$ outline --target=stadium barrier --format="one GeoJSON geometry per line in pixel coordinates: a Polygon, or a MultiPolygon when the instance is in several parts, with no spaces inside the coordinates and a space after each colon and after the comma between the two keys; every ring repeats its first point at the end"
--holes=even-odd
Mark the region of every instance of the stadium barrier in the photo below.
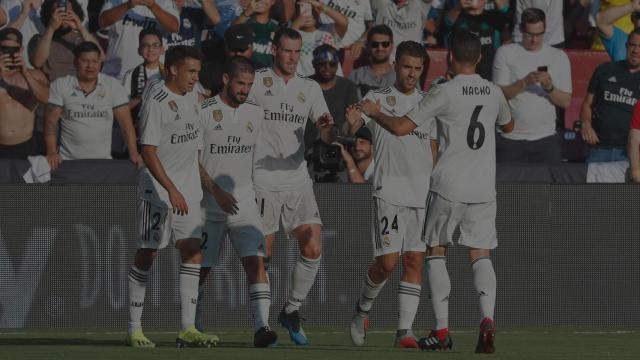
{"type": "MultiPolygon", "coordinates": [[[[549,183],[537,178],[538,183],[498,184],[498,211],[497,226],[500,245],[493,255],[498,280],[497,321],[502,325],[603,325],[640,326],[640,310],[636,300],[640,298],[640,224],[637,220],[640,187],[622,184],[595,184],[549,183]]],[[[0,185],[0,328],[76,328],[80,327],[125,328],[128,316],[127,293],[127,274],[135,249],[136,223],[136,186],[125,181],[111,184],[24,184],[0,185]]],[[[316,184],[315,189],[323,223],[323,256],[318,278],[302,310],[310,325],[348,325],[363,277],[372,260],[371,229],[371,187],[367,185],[316,184]]],[[[240,263],[227,243],[224,249],[221,265],[213,270],[207,283],[205,324],[209,327],[224,326],[248,326],[252,324],[247,296],[247,284],[240,263]]],[[[174,328],[179,325],[179,301],[176,289],[179,261],[175,249],[165,249],[157,259],[149,280],[143,322],[147,327],[174,328]]],[[[450,322],[452,326],[478,325],[479,315],[469,262],[463,247],[455,246],[450,251],[448,263],[452,281],[450,322]]],[[[273,292],[271,319],[273,323],[286,298],[290,271],[298,255],[295,242],[278,233],[270,273],[273,292]]],[[[399,275],[397,271],[374,305],[370,320],[372,325],[395,325],[397,318],[397,288],[399,275]]],[[[433,317],[425,282],[416,323],[418,327],[430,327],[433,317]]]]}

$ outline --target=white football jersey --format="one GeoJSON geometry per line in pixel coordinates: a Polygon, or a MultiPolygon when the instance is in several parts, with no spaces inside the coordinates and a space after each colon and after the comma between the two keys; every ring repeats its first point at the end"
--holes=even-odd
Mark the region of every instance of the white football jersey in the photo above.
{"type": "MultiPolygon", "coordinates": [[[[429,186],[429,180],[433,164],[430,142],[436,139],[436,131],[433,121],[427,122],[414,130],[411,134],[403,136],[395,136],[380,126],[374,121],[363,115],[367,127],[371,129],[374,141],[374,196],[382,199],[386,202],[394,205],[419,208],[425,208],[429,186]]],[[[416,89],[412,94],[407,95],[399,91],[394,85],[383,89],[370,91],[364,98],[380,102],[382,112],[390,116],[404,116],[422,100],[425,93],[416,89]]]]}
{"type": "MultiPolygon", "coordinates": [[[[365,25],[366,21],[373,21],[370,0],[321,0],[322,3],[332,8],[347,17],[348,21],[347,30],[343,37],[337,39],[339,47],[348,47],[360,38],[364,33],[366,29],[365,25]]],[[[320,15],[322,26],[323,28],[325,26],[333,30],[335,26],[333,19],[332,19],[324,13],[320,15]]]]}
{"type": "Polygon", "coordinates": [[[286,83],[270,68],[265,68],[257,71],[250,95],[250,99],[264,109],[264,121],[263,130],[258,137],[254,162],[254,181],[256,186],[262,189],[272,191],[281,191],[299,187],[306,182],[311,182],[304,157],[304,135],[307,119],[315,123],[323,114],[329,112],[322,92],[319,86],[315,81],[301,77],[297,74],[286,83]]]}
{"type": "Polygon", "coordinates": [[[480,203],[495,200],[495,173],[496,169],[495,148],[495,126],[507,124],[511,119],[509,106],[500,88],[492,83],[483,79],[478,75],[459,75],[445,83],[432,86],[422,101],[406,116],[419,126],[436,117],[440,142],[438,160],[432,173],[431,190],[452,201],[467,203],[480,203]]]}
{"type": "Polygon", "coordinates": [[[63,108],[60,122],[60,144],[59,153],[63,159],[111,159],[111,155],[113,116],[113,109],[122,106],[128,105],[128,98],[125,91],[119,81],[100,72],[95,89],[89,93],[85,93],[83,89],[79,86],[77,77],[73,75],[64,76],[55,80],[50,87],[48,104],[63,108]]]}
{"type": "MultiPolygon", "coordinates": [[[[169,90],[161,80],[147,87],[143,95],[141,114],[141,132],[140,145],[152,145],[157,147],[157,155],[167,175],[185,199],[188,205],[199,204],[202,198],[202,192],[199,174],[198,151],[201,145],[200,110],[197,93],[193,91],[184,95],[179,95],[169,90]]],[[[151,174],[148,168],[144,168],[140,174],[138,190],[141,198],[154,203],[171,207],[168,193],[151,174]]]]}
{"type": "MultiPolygon", "coordinates": [[[[252,177],[253,156],[257,137],[261,130],[263,124],[264,110],[249,100],[237,108],[233,108],[224,103],[219,95],[204,101],[201,105],[200,115],[203,134],[203,149],[201,153],[201,163],[211,178],[225,191],[233,195],[239,204],[247,201],[254,202],[255,195],[252,177]]],[[[219,220],[227,217],[211,194],[205,192],[202,205],[206,208],[207,218],[211,220],[219,220]]]]}
{"type": "Polygon", "coordinates": [[[371,7],[375,24],[383,24],[388,26],[392,29],[393,35],[393,41],[395,46],[404,41],[415,41],[422,44],[422,39],[424,23],[426,16],[424,9],[425,6],[421,0],[409,0],[406,5],[399,7],[393,1],[387,0],[371,0],[371,7]]]}

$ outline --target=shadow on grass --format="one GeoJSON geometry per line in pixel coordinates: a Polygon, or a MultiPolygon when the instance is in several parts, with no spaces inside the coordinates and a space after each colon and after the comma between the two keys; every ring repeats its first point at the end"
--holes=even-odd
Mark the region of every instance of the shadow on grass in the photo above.
{"type": "Polygon", "coordinates": [[[0,337],[0,346],[117,346],[121,347],[124,346],[124,340],[110,339],[112,340],[100,339],[76,338],[22,338],[14,338],[0,337]]]}

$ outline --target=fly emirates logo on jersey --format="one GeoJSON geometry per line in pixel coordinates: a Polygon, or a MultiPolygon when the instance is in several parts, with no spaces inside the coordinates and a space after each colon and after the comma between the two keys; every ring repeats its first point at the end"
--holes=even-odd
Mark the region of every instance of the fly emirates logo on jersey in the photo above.
{"type": "Polygon", "coordinates": [[[209,148],[209,152],[212,154],[224,155],[229,154],[246,154],[251,153],[253,149],[253,145],[242,144],[242,137],[233,135],[229,135],[226,140],[227,144],[218,144],[214,143],[210,144],[209,148]]]}
{"type": "MultiPolygon", "coordinates": [[[[305,123],[306,117],[296,113],[294,113],[294,106],[290,104],[286,103],[280,103],[280,112],[275,112],[265,109],[264,112],[265,116],[264,117],[265,120],[278,121],[288,122],[297,124],[302,125],[305,123]]],[[[297,99],[302,102],[305,102],[300,99],[302,92],[297,99]]]]}
{"type": "Polygon", "coordinates": [[[73,119],[83,118],[88,119],[104,119],[108,117],[108,111],[103,109],[95,109],[95,104],[81,104],[81,109],[66,109],[66,118],[73,119]]]}
{"type": "Polygon", "coordinates": [[[620,87],[619,91],[619,95],[614,93],[606,90],[604,92],[604,97],[605,101],[629,105],[633,106],[637,103],[637,99],[634,96],[633,91],[620,87]]]}
{"type": "Polygon", "coordinates": [[[173,133],[170,137],[171,144],[180,144],[189,142],[193,140],[197,140],[200,135],[200,128],[197,128],[193,125],[195,124],[187,123],[185,125],[184,133],[180,134],[173,133]]]}

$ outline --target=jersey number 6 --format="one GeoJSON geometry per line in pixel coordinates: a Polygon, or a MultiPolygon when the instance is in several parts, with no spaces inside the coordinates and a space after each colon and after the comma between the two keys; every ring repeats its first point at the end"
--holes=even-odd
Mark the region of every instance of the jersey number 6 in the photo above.
{"type": "Polygon", "coordinates": [[[483,107],[482,105],[477,105],[474,110],[471,118],[467,133],[467,144],[472,150],[476,150],[482,147],[485,139],[485,129],[483,125],[478,120],[479,114],[483,107]],[[476,140],[476,131],[480,132],[479,133],[476,140]]]}

